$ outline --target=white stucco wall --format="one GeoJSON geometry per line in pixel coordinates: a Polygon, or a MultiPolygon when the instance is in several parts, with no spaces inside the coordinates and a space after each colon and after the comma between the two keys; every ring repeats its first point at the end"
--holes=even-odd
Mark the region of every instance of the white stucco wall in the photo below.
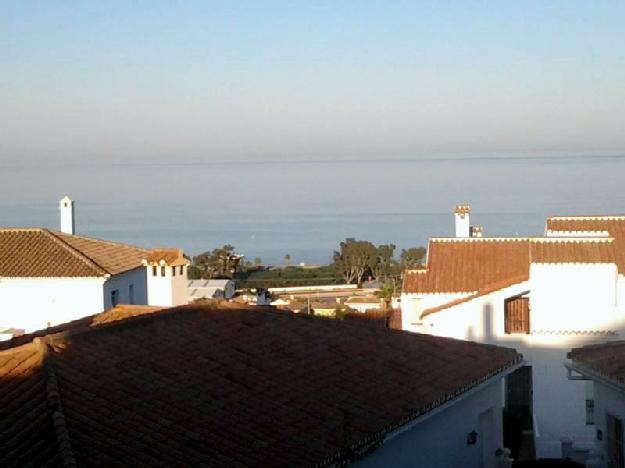
{"type": "Polygon", "coordinates": [[[24,279],[10,278],[0,278],[0,325],[24,330],[29,332],[55,325],[100,312],[104,309],[103,292],[103,284],[106,278],[28,278],[24,279]]]}
{"type": "Polygon", "coordinates": [[[494,468],[496,459],[495,450],[502,447],[502,381],[498,380],[486,386],[482,389],[394,437],[387,440],[372,454],[356,463],[355,465],[362,468],[393,467],[418,467],[439,468],[457,467],[494,468]],[[492,419],[489,431],[483,424],[480,428],[480,415],[490,410],[492,419]],[[467,445],[467,435],[474,430],[478,433],[476,445],[467,445]]]}
{"type": "MultiPolygon", "coordinates": [[[[615,264],[531,264],[530,269],[531,311],[532,330],[585,330],[608,329],[618,317],[616,308],[617,302],[616,290],[617,280],[617,270],[615,264]]],[[[619,314],[625,316],[625,312],[619,314]]]]}
{"type": "Polygon", "coordinates": [[[112,308],[111,295],[113,290],[118,290],[118,304],[147,304],[147,284],[145,272],[145,267],[141,267],[113,276],[105,282],[103,295],[104,305],[104,309],[112,308]],[[133,285],[134,294],[134,300],[131,301],[130,292],[130,285],[133,285]]]}
{"type": "Polygon", "coordinates": [[[445,304],[457,299],[469,296],[469,293],[447,293],[425,294],[402,293],[400,297],[400,302],[402,322],[402,329],[412,331],[421,332],[421,322],[420,315],[423,310],[445,304]]]}
{"type": "Polygon", "coordinates": [[[180,266],[173,267],[165,266],[165,276],[161,276],[161,266],[157,266],[157,275],[154,277],[152,266],[149,266],[144,269],[144,274],[147,278],[147,290],[148,304],[156,306],[174,306],[188,304],[188,294],[186,272],[186,265],[184,268],[184,272],[180,275],[180,266]],[[175,267],[175,275],[172,273],[175,267]]]}

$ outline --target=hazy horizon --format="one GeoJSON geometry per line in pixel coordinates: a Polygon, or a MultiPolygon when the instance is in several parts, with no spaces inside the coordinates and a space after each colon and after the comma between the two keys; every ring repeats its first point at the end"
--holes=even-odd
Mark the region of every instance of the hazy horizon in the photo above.
{"type": "Polygon", "coordinates": [[[465,2],[454,4],[439,2],[196,2],[31,2],[9,1],[2,3],[0,18],[0,115],[2,133],[0,161],[68,163],[167,161],[173,162],[356,159],[395,159],[456,154],[611,154],[625,151],[625,2],[465,2]]]}

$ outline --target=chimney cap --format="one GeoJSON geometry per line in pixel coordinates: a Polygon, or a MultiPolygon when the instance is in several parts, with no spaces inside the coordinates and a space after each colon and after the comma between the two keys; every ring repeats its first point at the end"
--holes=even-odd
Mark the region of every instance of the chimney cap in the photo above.
{"type": "Polygon", "coordinates": [[[464,215],[464,214],[468,214],[471,212],[471,208],[469,204],[460,204],[455,206],[455,214],[464,215]]]}
{"type": "Polygon", "coordinates": [[[471,237],[477,237],[479,238],[483,237],[483,227],[481,226],[471,226],[471,237]]]}

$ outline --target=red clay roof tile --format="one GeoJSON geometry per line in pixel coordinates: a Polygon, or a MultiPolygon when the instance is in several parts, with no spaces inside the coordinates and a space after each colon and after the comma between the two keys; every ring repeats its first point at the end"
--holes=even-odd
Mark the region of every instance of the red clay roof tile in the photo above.
{"type": "Polygon", "coordinates": [[[11,446],[0,444],[0,458],[14,463],[36,437],[50,442],[28,452],[32,460],[43,453],[60,458],[59,434],[63,435],[63,424],[53,428],[51,415],[44,412],[39,425],[30,424],[17,431],[11,428],[20,421],[29,421],[24,408],[45,407],[45,395],[26,391],[39,381],[50,387],[50,373],[42,373],[43,366],[53,371],[56,382],[71,451],[64,449],[65,458],[73,456],[78,464],[170,466],[206,464],[212,466],[299,466],[329,463],[348,458],[351,451],[381,440],[383,435],[519,362],[520,356],[512,349],[385,329],[250,308],[234,307],[214,309],[196,306],[186,306],[89,329],[44,337],[47,355],[31,343],[0,352],[0,412],[10,418],[0,418],[0,436],[11,430],[11,446]],[[6,392],[7,385],[15,387],[14,392],[6,392]]]}
{"type": "Polygon", "coordinates": [[[625,389],[625,341],[618,341],[609,343],[593,345],[573,349],[568,353],[568,357],[573,360],[574,364],[590,370],[600,375],[625,389]]]}
{"type": "Polygon", "coordinates": [[[610,236],[614,238],[615,260],[621,274],[625,274],[625,216],[573,216],[569,217],[563,216],[561,217],[548,217],[546,225],[546,229],[553,232],[560,231],[560,232],[597,231],[607,231],[610,236]]]}
{"type": "Polygon", "coordinates": [[[513,279],[519,282],[529,279],[529,268],[531,263],[615,263],[617,258],[617,249],[614,238],[555,238],[545,237],[543,238],[469,238],[431,239],[428,251],[427,268],[423,270],[409,270],[405,272],[402,292],[419,294],[436,293],[468,293],[475,294],[484,289],[499,283],[508,286],[513,279]]]}

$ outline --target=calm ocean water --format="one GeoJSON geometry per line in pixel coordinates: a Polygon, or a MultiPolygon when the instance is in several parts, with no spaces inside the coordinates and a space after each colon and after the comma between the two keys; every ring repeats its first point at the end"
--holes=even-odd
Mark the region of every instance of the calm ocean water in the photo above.
{"type": "Polygon", "coordinates": [[[347,236],[370,240],[376,243],[395,243],[399,248],[426,244],[429,236],[453,236],[452,208],[461,201],[473,206],[472,224],[483,225],[486,235],[526,235],[543,233],[545,216],[552,214],[625,213],[625,156],[540,157],[339,161],[180,163],[71,165],[0,163],[0,226],[44,226],[58,229],[58,200],[66,193],[76,201],[76,224],[78,233],[145,246],[181,246],[191,255],[228,243],[232,244],[249,258],[260,257],[267,263],[282,263],[285,254],[290,254],[293,262],[319,263],[328,261],[339,242],[347,236]]]}

